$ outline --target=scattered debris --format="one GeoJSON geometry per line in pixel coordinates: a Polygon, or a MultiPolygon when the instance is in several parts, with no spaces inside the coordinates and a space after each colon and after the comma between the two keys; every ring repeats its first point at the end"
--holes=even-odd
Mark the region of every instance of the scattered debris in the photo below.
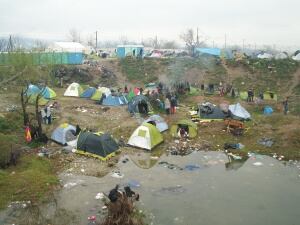
{"type": "Polygon", "coordinates": [[[121,174],[120,171],[115,171],[117,172],[113,172],[111,175],[111,177],[117,178],[121,178],[120,179],[124,177],[124,174],[121,174]]]}
{"type": "Polygon", "coordinates": [[[182,170],[184,169],[174,164],[169,163],[165,161],[162,161],[157,164],[162,165],[165,167],[169,169],[176,170],[182,170]]]}
{"type": "Polygon", "coordinates": [[[262,166],[264,164],[260,162],[256,162],[252,164],[255,166],[262,166]]]}
{"type": "Polygon", "coordinates": [[[31,201],[13,201],[15,202],[11,202],[8,206],[8,208],[19,209],[24,208],[22,209],[26,208],[31,205],[31,201]]]}
{"type": "Polygon", "coordinates": [[[96,201],[97,200],[101,199],[100,200],[104,199],[104,197],[105,197],[103,193],[97,193],[97,195],[95,197],[96,201]]]}
{"type": "Polygon", "coordinates": [[[274,142],[272,138],[268,138],[264,137],[260,139],[260,141],[259,139],[257,143],[263,145],[267,147],[273,147],[271,146],[275,143],[274,142]]]}

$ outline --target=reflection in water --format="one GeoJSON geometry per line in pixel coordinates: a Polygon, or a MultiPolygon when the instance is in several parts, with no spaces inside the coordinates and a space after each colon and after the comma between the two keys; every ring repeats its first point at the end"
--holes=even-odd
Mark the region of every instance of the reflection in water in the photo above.
{"type": "Polygon", "coordinates": [[[237,156],[231,153],[227,153],[226,155],[227,155],[229,161],[225,163],[225,166],[226,170],[237,170],[243,166],[248,159],[249,158],[248,156],[240,157],[235,157],[237,156]]]}

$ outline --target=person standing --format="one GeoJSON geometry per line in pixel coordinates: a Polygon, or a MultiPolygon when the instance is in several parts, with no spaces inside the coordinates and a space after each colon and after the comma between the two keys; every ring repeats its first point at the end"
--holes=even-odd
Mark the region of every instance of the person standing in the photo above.
{"type": "Polygon", "coordinates": [[[288,97],[285,97],[287,98],[283,101],[282,105],[283,103],[283,107],[284,115],[287,115],[288,111],[288,97]]]}
{"type": "Polygon", "coordinates": [[[166,114],[170,115],[168,114],[170,114],[170,110],[171,104],[169,98],[165,98],[164,102],[166,114]]]}
{"type": "Polygon", "coordinates": [[[51,112],[50,106],[47,106],[46,110],[47,124],[51,124],[52,121],[51,112]]]}
{"type": "Polygon", "coordinates": [[[42,120],[44,124],[47,124],[47,119],[45,110],[46,110],[48,109],[45,108],[41,109],[41,114],[42,120]]]}

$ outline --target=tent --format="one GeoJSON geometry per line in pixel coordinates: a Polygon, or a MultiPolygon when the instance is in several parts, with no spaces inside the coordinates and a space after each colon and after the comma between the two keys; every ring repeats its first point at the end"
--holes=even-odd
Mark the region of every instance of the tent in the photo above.
{"type": "Polygon", "coordinates": [[[268,53],[262,53],[264,54],[259,54],[257,57],[257,58],[262,59],[269,59],[273,58],[273,55],[268,53]]]}
{"type": "Polygon", "coordinates": [[[56,142],[64,145],[68,143],[66,142],[72,141],[76,139],[75,132],[76,134],[76,127],[67,123],[64,123],[59,126],[52,132],[51,139],[56,142]]]}
{"type": "Polygon", "coordinates": [[[162,132],[168,129],[168,125],[162,117],[158,115],[153,115],[151,116],[143,122],[148,123],[149,123],[156,126],[156,128],[160,131],[158,132],[162,132]]]}
{"type": "Polygon", "coordinates": [[[102,97],[102,92],[98,89],[96,89],[90,99],[92,100],[99,101],[100,101],[100,100],[102,97]]]}
{"type": "Polygon", "coordinates": [[[57,96],[56,95],[55,91],[48,87],[46,87],[41,90],[42,92],[42,96],[46,99],[53,99],[57,96]]]}
{"type": "Polygon", "coordinates": [[[111,95],[111,92],[109,88],[105,87],[98,87],[99,92],[100,91],[107,96],[111,95]]]}
{"type": "MultiPolygon", "coordinates": [[[[38,94],[33,94],[29,96],[28,97],[28,101],[30,104],[34,104],[35,106],[36,102],[36,101],[38,94]]],[[[42,106],[46,105],[49,101],[49,99],[46,99],[42,96],[40,96],[38,101],[38,105],[41,106],[42,106]]]]}
{"type": "Polygon", "coordinates": [[[198,106],[198,114],[200,118],[200,120],[205,121],[211,121],[222,120],[224,119],[226,115],[224,113],[220,108],[215,105],[212,104],[208,102],[204,103],[203,103],[198,106]]]}
{"type": "Polygon", "coordinates": [[[28,87],[25,93],[25,95],[29,96],[35,94],[37,94],[41,91],[38,86],[31,84],[29,85],[28,86],[28,87]]]}
{"type": "Polygon", "coordinates": [[[263,92],[264,100],[273,100],[277,101],[277,94],[271,91],[266,91],[264,94],[263,92]]]}
{"type": "Polygon", "coordinates": [[[115,153],[119,148],[119,147],[115,140],[114,140],[110,134],[99,132],[95,133],[84,131],[82,131],[79,135],[77,143],[77,148],[76,153],[84,155],[89,156],[103,160],[106,160],[115,155],[115,153]]]}
{"type": "Polygon", "coordinates": [[[111,106],[118,106],[128,104],[128,102],[125,96],[121,95],[123,96],[114,96],[111,95],[107,96],[107,97],[103,99],[102,104],[102,105],[111,106]]]}
{"type": "Polygon", "coordinates": [[[247,120],[251,119],[251,116],[247,110],[240,105],[240,103],[236,103],[238,104],[229,105],[229,109],[231,116],[233,119],[242,120],[247,120]]]}
{"type": "Polygon", "coordinates": [[[137,113],[148,114],[152,109],[152,108],[147,97],[143,95],[138,95],[134,97],[133,98],[128,104],[128,111],[131,113],[137,113]]]}
{"type": "Polygon", "coordinates": [[[282,53],[279,53],[275,55],[275,59],[284,59],[288,58],[288,54],[284,52],[280,52],[282,53]]]}
{"type": "Polygon", "coordinates": [[[96,88],[92,87],[90,87],[86,89],[80,96],[82,98],[91,98],[95,92],[96,90],[96,88]]]}
{"type": "Polygon", "coordinates": [[[181,120],[176,123],[177,124],[172,125],[170,132],[173,137],[178,137],[178,132],[179,128],[183,128],[186,129],[187,132],[189,137],[192,138],[196,137],[197,135],[198,128],[197,125],[190,120],[181,120]]]}
{"type": "Polygon", "coordinates": [[[271,106],[265,106],[264,109],[263,113],[265,114],[263,115],[271,115],[273,112],[273,110],[271,106]]]}
{"type": "Polygon", "coordinates": [[[300,53],[299,53],[291,58],[294,60],[299,61],[300,61],[300,53]]]}
{"type": "Polygon", "coordinates": [[[163,141],[163,137],[157,128],[153,125],[148,123],[144,123],[135,130],[129,139],[128,142],[129,145],[145,149],[150,150],[152,149],[163,141]]]}
{"type": "Polygon", "coordinates": [[[75,97],[79,97],[83,91],[81,87],[78,83],[73,83],[69,85],[64,94],[64,96],[75,97]]]}
{"type": "Polygon", "coordinates": [[[195,54],[201,55],[205,55],[216,56],[220,57],[221,53],[221,50],[218,48],[195,48],[195,54]]]}

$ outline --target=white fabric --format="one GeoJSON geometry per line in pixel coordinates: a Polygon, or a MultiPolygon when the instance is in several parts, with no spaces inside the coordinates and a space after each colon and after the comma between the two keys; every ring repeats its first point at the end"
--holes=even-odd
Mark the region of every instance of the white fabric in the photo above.
{"type": "Polygon", "coordinates": [[[73,131],[74,133],[76,132],[76,128],[74,126],[70,125],[69,125],[65,128],[64,128],[60,126],[56,128],[53,132],[51,136],[51,139],[59,143],[63,144],[63,145],[67,143],[66,136],[67,132],[73,131]]]}
{"type": "Polygon", "coordinates": [[[151,140],[150,133],[148,127],[141,125],[135,130],[129,139],[128,142],[129,145],[145,149],[151,150],[151,140]],[[145,137],[142,137],[138,135],[140,130],[142,130],[146,132],[145,137]]]}
{"type": "Polygon", "coordinates": [[[81,96],[80,95],[79,90],[80,85],[77,83],[74,83],[70,84],[68,88],[66,90],[64,94],[64,96],[77,97],[81,96]]]}
{"type": "Polygon", "coordinates": [[[298,54],[297,55],[292,57],[294,59],[292,60],[300,61],[300,53],[298,54]]]}
{"type": "Polygon", "coordinates": [[[109,88],[105,87],[98,87],[98,90],[102,92],[104,94],[105,94],[106,97],[112,94],[111,93],[111,92],[109,88]]]}
{"type": "Polygon", "coordinates": [[[154,115],[150,116],[146,121],[145,119],[145,122],[149,122],[151,121],[155,122],[156,126],[156,127],[159,131],[160,132],[164,132],[162,131],[168,130],[168,125],[162,117],[158,115],[154,115]]]}
{"type": "Polygon", "coordinates": [[[274,57],[277,59],[285,59],[289,57],[284,53],[283,52],[278,54],[274,57]]]}
{"type": "Polygon", "coordinates": [[[54,42],[50,48],[51,51],[58,52],[82,52],[87,48],[81,44],[77,42],[54,42]]]}
{"type": "Polygon", "coordinates": [[[262,59],[269,59],[273,57],[273,55],[266,53],[262,53],[264,54],[259,54],[257,57],[257,58],[262,59]]]}
{"type": "Polygon", "coordinates": [[[238,103],[234,105],[229,105],[229,110],[234,116],[244,119],[250,119],[251,117],[251,116],[248,111],[244,108],[238,103]]]}

